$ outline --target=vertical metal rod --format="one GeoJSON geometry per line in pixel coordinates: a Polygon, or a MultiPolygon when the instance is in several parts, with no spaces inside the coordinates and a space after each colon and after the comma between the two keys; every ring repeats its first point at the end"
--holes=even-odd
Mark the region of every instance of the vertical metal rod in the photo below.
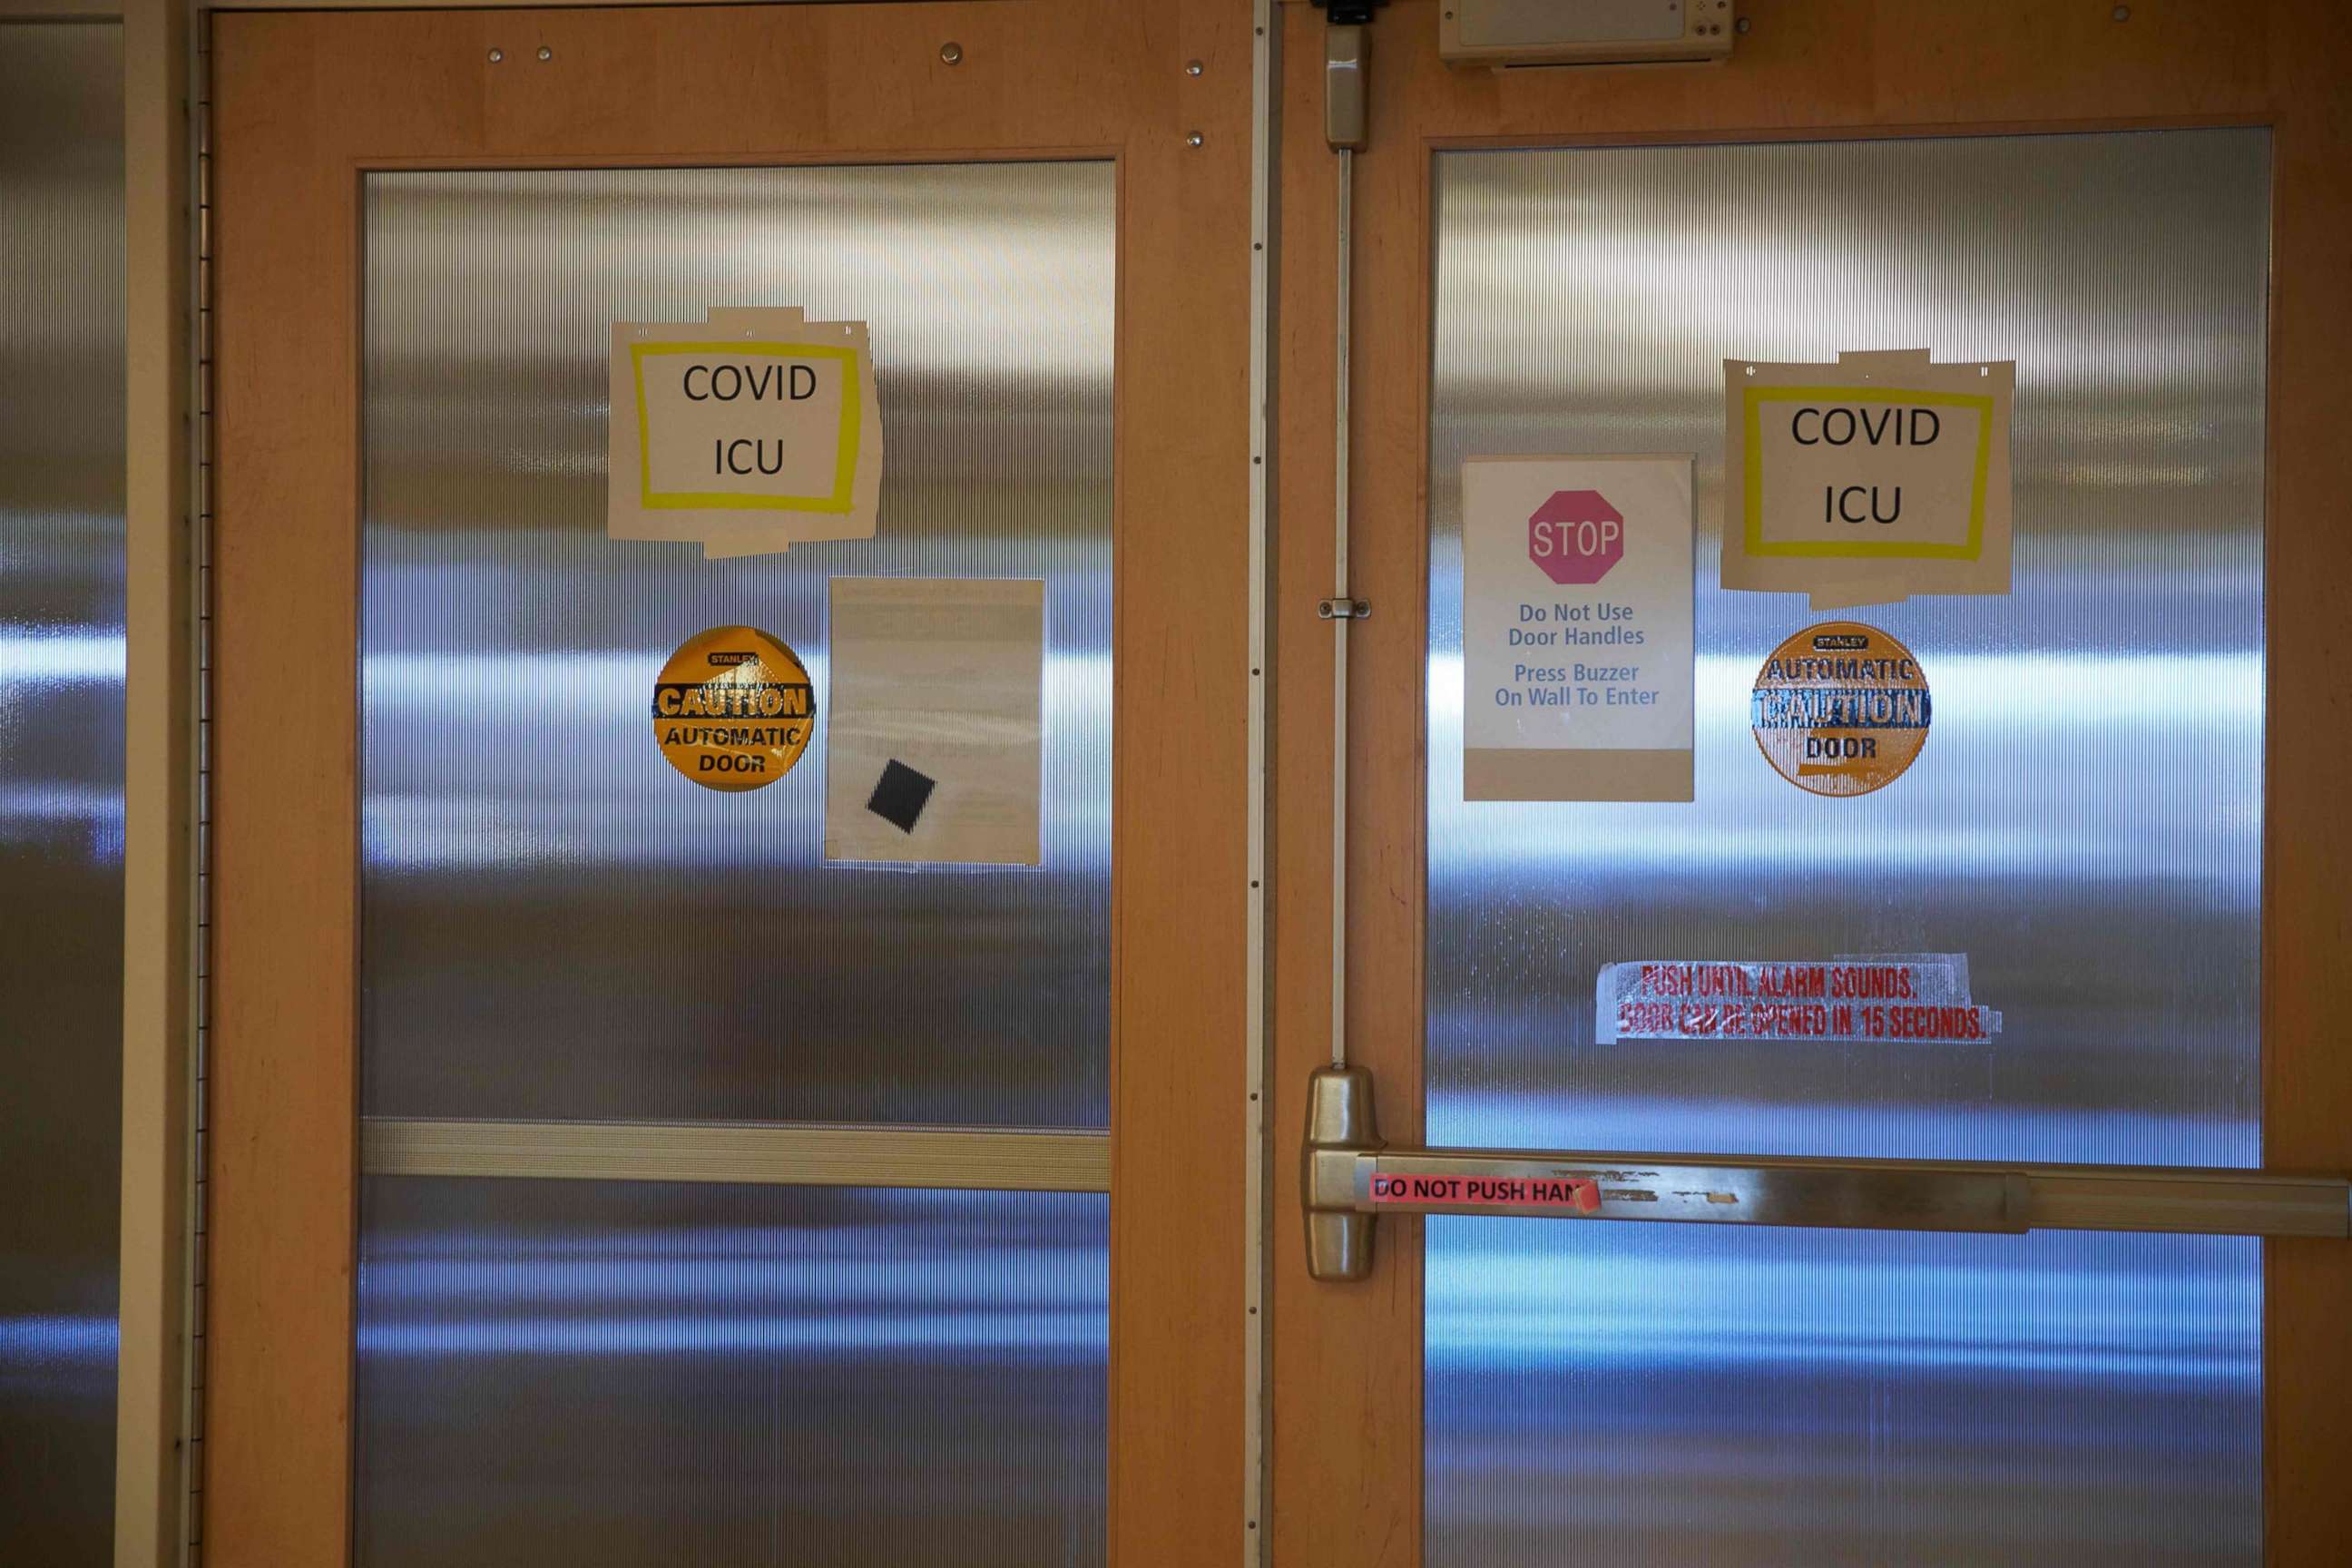
{"type": "MultiPolygon", "coordinates": [[[[1335,1068],[1347,1063],[1347,877],[1349,783],[1349,659],[1350,615],[1334,616],[1333,692],[1330,1056],[1335,1068]]],[[[1337,149],[1337,277],[1335,322],[1335,598],[1344,609],[1349,598],[1349,478],[1352,149],[1337,149]]]]}
{"type": "Polygon", "coordinates": [[[190,505],[189,627],[194,644],[189,662],[192,823],[187,1105],[190,1121],[186,1141],[186,1259],[184,1282],[182,1510],[178,1561],[181,1568],[201,1568],[204,1548],[208,1223],[208,1106],[210,973],[210,727],[213,533],[216,474],[214,458],[211,184],[212,163],[210,84],[212,10],[208,0],[162,0],[188,5],[189,223],[190,505]]]}
{"type": "Polygon", "coordinates": [[[1271,1198],[1266,1174],[1270,1159],[1268,985],[1268,690],[1274,668],[1269,647],[1272,498],[1274,266],[1278,108],[1276,97],[1279,40],[1274,0],[1254,0],[1251,204],[1249,559],[1247,750],[1248,784],[1245,919],[1248,955],[1245,984],[1246,1090],[1244,1334],[1244,1491],[1240,1548],[1242,1568],[1262,1568],[1270,1554],[1266,1524],[1270,1470],[1267,1436],[1270,1415],[1271,1198]]]}

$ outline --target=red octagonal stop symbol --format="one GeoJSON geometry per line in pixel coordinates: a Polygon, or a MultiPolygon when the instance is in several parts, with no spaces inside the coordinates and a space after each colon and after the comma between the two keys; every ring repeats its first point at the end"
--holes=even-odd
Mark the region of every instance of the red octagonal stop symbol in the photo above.
{"type": "Polygon", "coordinates": [[[1563,585],[1597,584],[1623,556],[1624,518],[1595,489],[1557,490],[1529,518],[1528,544],[1529,559],[1555,583],[1563,585]]]}

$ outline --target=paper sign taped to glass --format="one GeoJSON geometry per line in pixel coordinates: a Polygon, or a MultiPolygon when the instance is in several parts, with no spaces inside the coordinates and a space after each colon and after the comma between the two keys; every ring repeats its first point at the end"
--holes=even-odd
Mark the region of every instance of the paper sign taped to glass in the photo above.
{"type": "Polygon", "coordinates": [[[1463,463],[1462,798],[1466,801],[1690,801],[1693,797],[1693,458],[1675,456],[1471,457],[1463,463]]]}
{"type": "Polygon", "coordinates": [[[615,322],[612,328],[608,436],[608,534],[614,539],[700,542],[710,559],[780,552],[797,542],[872,538],[882,463],[882,431],[868,331],[862,321],[808,321],[798,308],[719,308],[700,323],[615,322]]]}
{"type": "Polygon", "coordinates": [[[2014,362],[1932,363],[1927,350],[1843,353],[1834,364],[1725,361],[1726,458],[1720,583],[1727,589],[1807,593],[1815,610],[1898,601],[1914,595],[2008,594],[2011,583],[2011,432],[2014,362]]]}

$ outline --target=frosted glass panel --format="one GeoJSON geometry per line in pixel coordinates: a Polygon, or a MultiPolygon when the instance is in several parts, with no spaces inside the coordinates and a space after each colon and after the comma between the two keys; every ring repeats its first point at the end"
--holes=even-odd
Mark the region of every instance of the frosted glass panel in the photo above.
{"type": "MultiPolygon", "coordinates": [[[[2257,1163],[2267,133],[2235,132],[1438,154],[1436,161],[1429,697],[1428,1127],[1437,1144],[2232,1164],[2257,1163]],[[1877,795],[1831,800],[1791,788],[1757,753],[1747,695],[1767,652],[1819,616],[1799,596],[1717,591],[1723,358],[1827,361],[1842,351],[1908,348],[2017,362],[2015,594],[1840,611],[1890,631],[1916,653],[1934,689],[1935,726],[1919,763],[1877,795]],[[1477,805],[1461,801],[1459,463],[1470,454],[1682,451],[1697,454],[1696,802],[1689,805],[1477,805]],[[1995,1042],[1961,1047],[1654,1041],[1596,1046],[1591,1006],[1600,964],[1642,958],[1766,960],[1925,952],[1966,952],[1976,998],[2005,1015],[1995,1042]]],[[[1428,1554],[1431,1564],[2255,1563],[2260,1553],[2260,1271],[2252,1244],[2167,1238],[1891,1237],[1433,1219],[1428,1226],[1428,1554]]]]}

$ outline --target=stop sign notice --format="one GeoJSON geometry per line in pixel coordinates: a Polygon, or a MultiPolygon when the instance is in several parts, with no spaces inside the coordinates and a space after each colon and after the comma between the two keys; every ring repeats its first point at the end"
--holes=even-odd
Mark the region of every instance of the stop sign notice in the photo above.
{"type": "Polygon", "coordinates": [[[1555,584],[1595,584],[1623,557],[1624,517],[1595,489],[1557,490],[1528,518],[1528,557],[1555,584]]]}

